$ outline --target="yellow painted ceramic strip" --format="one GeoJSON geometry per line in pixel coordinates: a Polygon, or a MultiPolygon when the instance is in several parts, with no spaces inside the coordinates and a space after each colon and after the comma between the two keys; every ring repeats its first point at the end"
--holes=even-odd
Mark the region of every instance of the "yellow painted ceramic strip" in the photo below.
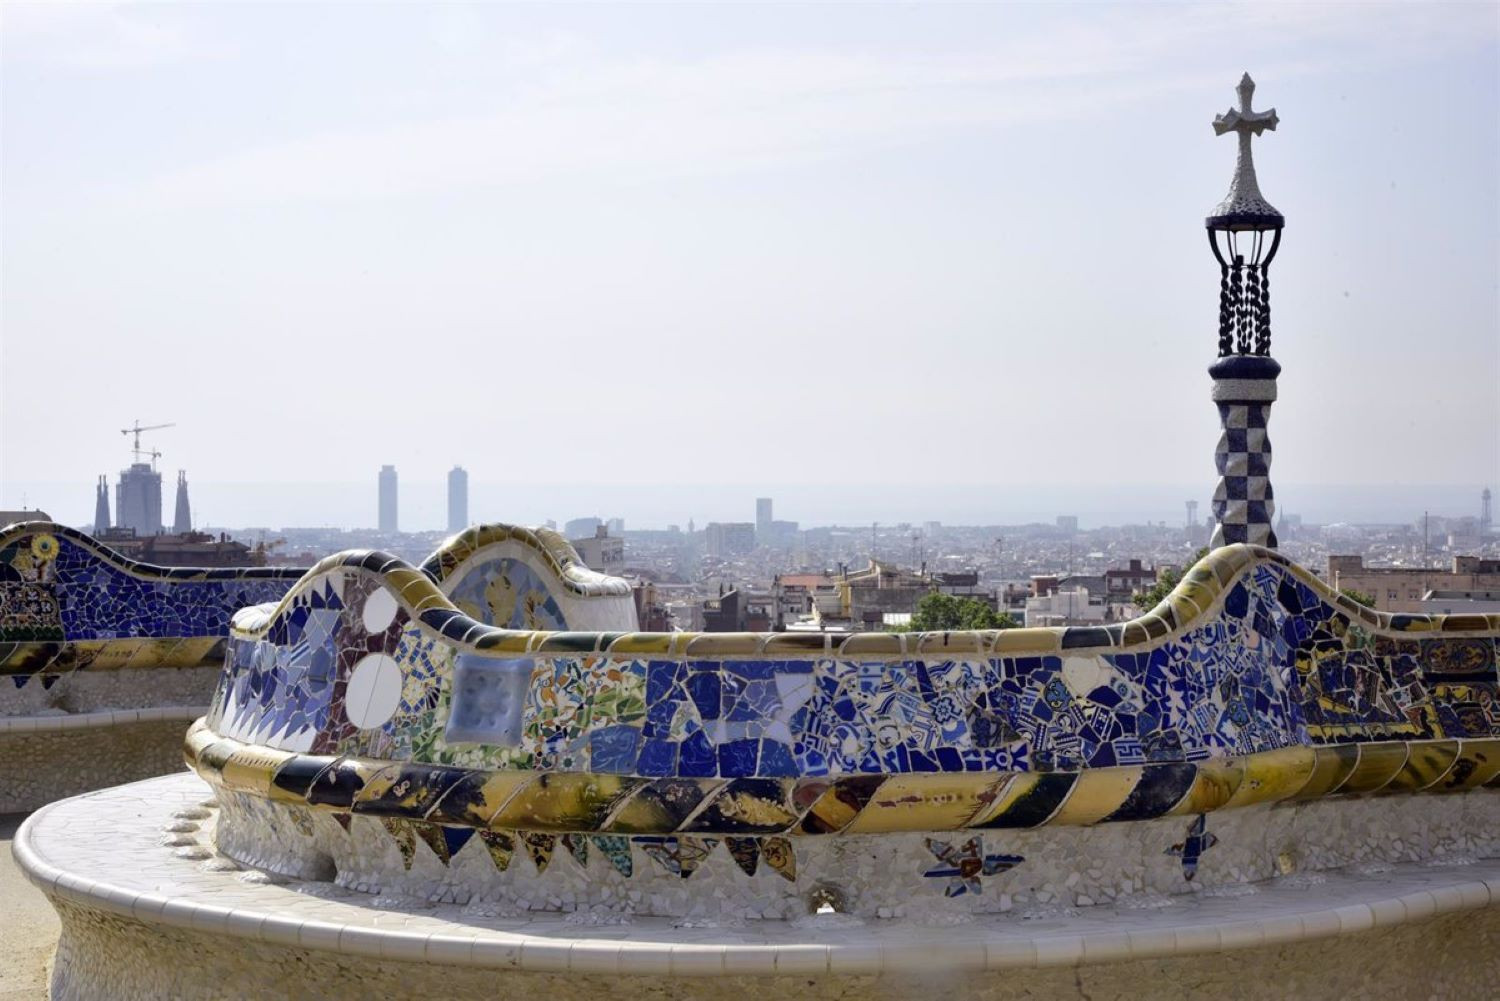
{"type": "Polygon", "coordinates": [[[1412,742],[1409,746],[1409,753],[1403,766],[1385,788],[1386,792],[1414,792],[1423,790],[1439,782],[1452,768],[1458,758],[1459,744],[1458,740],[1412,742]]]}
{"type": "Polygon", "coordinates": [[[1329,795],[1346,781],[1357,765],[1359,758],[1359,746],[1351,744],[1317,746],[1315,750],[1316,758],[1313,772],[1301,789],[1293,798],[1297,801],[1315,799],[1329,795]]]}
{"type": "Polygon", "coordinates": [[[995,773],[946,773],[897,774],[889,776],[844,831],[849,834],[920,830],[953,830],[963,827],[992,801],[1002,777],[995,773]]]}
{"type": "Polygon", "coordinates": [[[1246,771],[1246,759],[1242,758],[1204,760],[1197,763],[1197,772],[1192,786],[1180,802],[1167,815],[1182,815],[1212,812],[1225,806],[1234,796],[1243,782],[1246,771]]]}
{"type": "Polygon", "coordinates": [[[1358,764],[1345,782],[1333,790],[1336,794],[1361,794],[1375,792],[1385,787],[1405,765],[1408,757],[1408,745],[1404,743],[1367,743],[1359,745],[1360,753],[1358,764]]]}
{"type": "Polygon", "coordinates": [[[1062,804],[1047,822],[1051,825],[1081,826],[1094,824],[1118,810],[1141,780],[1142,769],[1138,766],[1092,769],[1081,772],[1062,804]]]}
{"type": "Polygon", "coordinates": [[[1488,738],[1465,738],[1460,741],[1460,749],[1458,757],[1450,771],[1434,787],[1429,787],[1429,791],[1465,791],[1481,787],[1500,776],[1500,739],[1488,738]]]}
{"type": "Polygon", "coordinates": [[[1224,806],[1229,809],[1265,802],[1276,802],[1296,796],[1308,783],[1313,776],[1319,759],[1315,748],[1300,746],[1279,749],[1252,754],[1242,758],[1243,777],[1238,787],[1224,806]]]}

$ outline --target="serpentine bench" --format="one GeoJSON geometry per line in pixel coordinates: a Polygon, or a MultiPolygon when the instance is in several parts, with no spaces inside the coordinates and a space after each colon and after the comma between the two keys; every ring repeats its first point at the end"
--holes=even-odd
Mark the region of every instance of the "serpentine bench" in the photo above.
{"type": "Polygon", "coordinates": [[[931,634],[665,634],[513,628],[522,612],[544,625],[567,588],[559,576],[491,587],[503,609],[458,608],[427,574],[383,553],[345,553],[320,562],[280,603],[244,610],[232,622],[226,666],[210,712],[187,736],[187,760],[218,791],[217,845],[230,856],[277,872],[416,899],[486,901],[503,908],[795,917],[816,901],[865,917],[939,907],[986,911],[1022,901],[1096,900],[1238,883],[1355,862],[1483,853],[1494,847],[1500,731],[1494,708],[1500,616],[1387,616],[1355,604],[1273,551],[1237,545],[1210,553],[1162,604],[1140,619],[1104,627],[931,634]],[[755,880],[754,895],[724,892],[734,878],[755,880]]]}

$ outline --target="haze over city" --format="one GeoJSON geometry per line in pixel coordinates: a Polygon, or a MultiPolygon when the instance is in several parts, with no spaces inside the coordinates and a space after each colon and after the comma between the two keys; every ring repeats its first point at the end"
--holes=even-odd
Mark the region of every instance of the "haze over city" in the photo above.
{"type": "Polygon", "coordinates": [[[154,438],[164,472],[187,469],[201,516],[213,525],[373,524],[375,470],[397,464],[412,526],[441,525],[441,474],[456,461],[472,470],[475,513],[521,521],[596,511],[648,525],[738,516],[763,491],[805,523],[911,518],[988,524],[1073,511],[1087,520],[1177,519],[1182,500],[1211,492],[1214,428],[1203,367],[1212,359],[1215,275],[1200,229],[1228,177],[1234,150],[1208,127],[1243,68],[1259,78],[1258,104],[1292,109],[1262,143],[1261,181],[1292,222],[1274,275],[1282,397],[1271,430],[1283,507],[1322,520],[1406,520],[1430,505],[1468,514],[1481,485],[1500,480],[1500,296],[1497,14],[1487,5],[949,8],[940,19],[913,8],[380,8],[90,5],[6,9],[0,506],[39,505],[69,523],[89,521],[94,477],[126,465],[129,421],[177,423],[154,438]]]}

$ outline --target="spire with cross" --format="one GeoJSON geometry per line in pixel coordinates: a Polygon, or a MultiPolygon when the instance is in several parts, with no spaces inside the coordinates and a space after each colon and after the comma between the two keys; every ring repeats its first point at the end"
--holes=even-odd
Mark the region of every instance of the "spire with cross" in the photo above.
{"type": "Polygon", "coordinates": [[[1214,455],[1220,479],[1213,496],[1215,527],[1211,544],[1215,548],[1237,542],[1276,547],[1274,494],[1269,477],[1271,450],[1267,429],[1271,407],[1276,398],[1280,365],[1271,357],[1269,266],[1278,249],[1285,218],[1261,195],[1252,155],[1252,138],[1279,125],[1275,109],[1259,113],[1251,107],[1255,85],[1247,72],[1238,85],[1239,107],[1214,117],[1215,134],[1237,133],[1239,143],[1236,166],[1229,193],[1205,221],[1209,239],[1221,272],[1219,306],[1218,359],[1209,370],[1214,381],[1212,397],[1219,412],[1222,433],[1214,455]]]}
{"type": "Polygon", "coordinates": [[[1260,191],[1253,160],[1251,139],[1266,130],[1275,131],[1279,119],[1274,108],[1264,112],[1254,112],[1251,105],[1256,84],[1246,72],[1237,88],[1240,106],[1214,118],[1213,125],[1216,135],[1237,132],[1239,145],[1235,171],[1228,194],[1207,220],[1210,227],[1217,225],[1226,228],[1251,228],[1284,222],[1281,214],[1265,200],[1260,191]]]}

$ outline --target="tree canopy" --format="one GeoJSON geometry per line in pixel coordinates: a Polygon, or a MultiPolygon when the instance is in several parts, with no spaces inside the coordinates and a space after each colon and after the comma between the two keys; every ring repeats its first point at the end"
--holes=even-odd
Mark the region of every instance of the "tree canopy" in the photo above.
{"type": "MultiPolygon", "coordinates": [[[[1149,611],[1162,601],[1181,580],[1185,570],[1169,567],[1159,573],[1156,583],[1151,587],[1133,595],[1133,603],[1143,611],[1149,611]]],[[[1188,565],[1189,568],[1205,557],[1209,551],[1207,546],[1198,550],[1188,565]]]]}
{"type": "Polygon", "coordinates": [[[1020,624],[1008,613],[998,612],[984,601],[932,591],[920,598],[909,625],[889,628],[893,632],[926,632],[1017,628],[1020,624]]]}

